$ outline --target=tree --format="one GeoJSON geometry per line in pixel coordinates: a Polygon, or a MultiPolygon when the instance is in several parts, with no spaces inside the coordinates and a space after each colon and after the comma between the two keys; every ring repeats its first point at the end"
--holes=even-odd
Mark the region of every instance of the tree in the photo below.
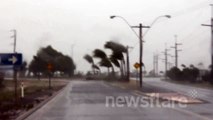
{"type": "Polygon", "coordinates": [[[89,62],[87,63],[94,64],[93,58],[89,55],[87,53],[84,57],[85,60],[89,62]]]}
{"type": "Polygon", "coordinates": [[[87,54],[84,56],[84,58],[87,62],[91,64],[91,66],[93,73],[95,73],[95,69],[100,71],[100,68],[96,65],[94,63],[92,56],[91,56],[87,54]]]}
{"type": "Polygon", "coordinates": [[[122,78],[125,73],[125,62],[124,58],[123,53],[127,53],[127,48],[124,46],[118,43],[111,41],[109,41],[105,43],[104,47],[107,49],[113,50],[112,51],[112,55],[110,55],[110,59],[113,64],[117,67],[120,67],[121,76],[122,78]],[[119,60],[120,62],[120,63],[118,62],[119,60]]]}
{"type": "Polygon", "coordinates": [[[191,75],[191,82],[196,82],[196,80],[199,75],[199,69],[194,66],[195,65],[190,65],[191,75]]]}
{"type": "Polygon", "coordinates": [[[100,58],[101,60],[99,63],[100,66],[108,68],[108,75],[110,71],[109,70],[110,66],[112,68],[112,72],[114,76],[114,68],[110,61],[110,60],[107,56],[105,52],[99,49],[95,49],[93,52],[93,56],[96,58],[100,58]]]}
{"type": "Polygon", "coordinates": [[[171,79],[176,80],[183,80],[187,81],[194,82],[196,81],[198,76],[199,76],[199,69],[197,68],[193,65],[191,64],[188,68],[186,65],[182,64],[181,66],[183,67],[182,71],[176,67],[171,68],[167,73],[167,74],[171,79]]]}
{"type": "Polygon", "coordinates": [[[68,56],[60,56],[56,58],[55,65],[56,66],[55,69],[56,70],[64,73],[70,76],[68,77],[70,77],[74,74],[75,66],[73,63],[73,60],[68,56]],[[58,64],[59,63],[61,64],[58,64]]]}
{"type": "Polygon", "coordinates": [[[182,73],[180,69],[176,67],[172,67],[167,73],[167,76],[171,79],[176,80],[180,80],[182,76],[182,73]]]}
{"type": "Polygon", "coordinates": [[[40,74],[47,75],[45,76],[49,75],[49,70],[48,72],[47,65],[49,64],[53,65],[52,66],[51,72],[54,74],[57,71],[68,75],[71,76],[74,74],[74,69],[75,71],[76,67],[71,57],[64,55],[60,52],[59,52],[51,47],[52,46],[48,46],[44,48],[40,48],[37,53],[33,58],[33,59],[30,63],[29,68],[29,72],[33,72],[34,76],[38,76],[39,79],[40,75],[40,74]]]}
{"type": "Polygon", "coordinates": [[[40,79],[40,74],[46,72],[46,65],[47,63],[43,60],[41,60],[43,59],[37,56],[34,56],[32,61],[30,62],[29,67],[29,73],[31,73],[32,72],[34,76],[37,76],[38,78],[39,81],[40,79]]]}

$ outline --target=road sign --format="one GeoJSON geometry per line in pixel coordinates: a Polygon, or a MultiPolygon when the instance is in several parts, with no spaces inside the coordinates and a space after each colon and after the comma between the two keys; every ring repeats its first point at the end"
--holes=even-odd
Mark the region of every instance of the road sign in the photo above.
{"type": "Polygon", "coordinates": [[[53,69],[53,65],[50,63],[47,64],[47,69],[50,71],[54,70],[53,69]]]}
{"type": "Polygon", "coordinates": [[[18,53],[0,53],[0,65],[21,65],[22,63],[22,54],[18,53]]]}
{"type": "Polygon", "coordinates": [[[139,69],[141,65],[140,64],[136,62],[134,65],[135,68],[138,69],[139,69]]]}

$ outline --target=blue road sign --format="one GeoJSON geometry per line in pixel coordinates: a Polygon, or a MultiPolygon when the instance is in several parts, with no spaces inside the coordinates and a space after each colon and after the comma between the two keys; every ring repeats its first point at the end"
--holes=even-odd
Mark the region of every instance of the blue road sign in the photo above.
{"type": "Polygon", "coordinates": [[[22,54],[18,53],[0,53],[0,65],[21,65],[22,63],[22,54]]]}

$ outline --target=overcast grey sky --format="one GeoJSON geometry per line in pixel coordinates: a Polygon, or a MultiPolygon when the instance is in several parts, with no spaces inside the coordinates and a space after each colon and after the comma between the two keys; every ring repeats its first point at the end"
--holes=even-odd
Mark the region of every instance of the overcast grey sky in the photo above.
{"type": "MultiPolygon", "coordinates": [[[[13,34],[9,31],[12,29],[17,29],[18,34],[17,39],[17,51],[23,53],[26,60],[30,61],[39,48],[50,44],[55,48],[67,55],[71,55],[71,45],[75,43],[74,50],[74,59],[77,65],[77,70],[83,71],[90,70],[90,65],[82,58],[86,54],[92,54],[92,52],[95,48],[99,48],[103,49],[103,46],[106,41],[113,40],[117,41],[125,45],[134,46],[134,49],[130,51],[131,65],[131,69],[133,69],[132,65],[138,61],[138,39],[125,23],[120,19],[109,19],[109,15],[117,15],[122,16],[132,25],[137,25],[142,22],[145,25],[150,25],[153,20],[158,16],[168,14],[172,16],[172,19],[161,18],[156,22],[145,37],[144,50],[144,60],[147,70],[151,70],[153,61],[153,53],[158,51],[162,59],[164,54],[160,53],[164,50],[166,42],[168,47],[172,46],[174,43],[174,35],[178,34],[178,41],[183,43],[183,45],[179,47],[183,50],[180,54],[180,64],[183,63],[187,65],[192,64],[196,65],[200,62],[203,62],[206,68],[210,63],[210,28],[201,26],[202,23],[210,24],[211,10],[209,4],[213,2],[210,0],[0,0],[0,39],[1,43],[0,48],[0,52],[12,52],[13,48],[13,39],[9,37],[13,34]]],[[[164,64],[160,59],[160,68],[164,70],[164,64]]],[[[170,53],[173,54],[175,50],[171,50],[170,53]]],[[[171,58],[170,61],[175,62],[171,58]]]]}

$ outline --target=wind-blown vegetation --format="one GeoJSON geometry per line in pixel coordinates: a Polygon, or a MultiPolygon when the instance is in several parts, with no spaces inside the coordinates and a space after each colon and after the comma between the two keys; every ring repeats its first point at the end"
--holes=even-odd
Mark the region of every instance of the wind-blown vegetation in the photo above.
{"type": "Polygon", "coordinates": [[[33,73],[34,76],[38,76],[39,77],[41,75],[46,76],[50,73],[49,72],[47,67],[49,63],[50,64],[52,65],[52,69],[51,71],[53,74],[53,76],[55,72],[59,72],[61,75],[65,75],[72,76],[76,67],[71,57],[67,56],[68,55],[63,55],[62,53],[57,51],[50,46],[45,47],[47,48],[41,48],[33,58],[34,59],[30,62],[29,69],[29,73],[33,73]]]}
{"type": "MultiPolygon", "coordinates": [[[[105,49],[110,49],[112,52],[112,54],[108,55],[103,51],[105,50],[98,49],[94,49],[93,53],[93,56],[89,56],[87,53],[84,57],[84,58],[88,63],[92,65],[97,65],[95,64],[94,63],[93,58],[98,59],[99,59],[99,62],[97,63],[100,67],[104,67],[108,69],[108,75],[114,76],[115,74],[115,67],[116,67],[121,70],[120,71],[121,78],[124,78],[126,74],[126,66],[124,56],[126,54],[127,50],[128,49],[124,46],[122,44],[111,41],[109,41],[105,43],[104,46],[105,49]]],[[[99,68],[98,66],[95,67],[99,68]]]]}

